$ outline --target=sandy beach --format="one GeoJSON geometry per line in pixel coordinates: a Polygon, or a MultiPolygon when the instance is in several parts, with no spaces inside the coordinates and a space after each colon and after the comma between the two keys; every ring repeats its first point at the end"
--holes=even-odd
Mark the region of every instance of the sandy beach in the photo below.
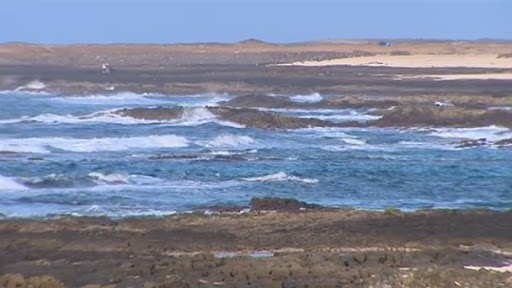
{"type": "Polygon", "coordinates": [[[495,54],[419,54],[417,55],[382,55],[355,57],[350,58],[334,59],[319,61],[310,61],[294,62],[290,64],[281,64],[279,65],[314,66],[332,66],[337,65],[358,66],[381,67],[418,68],[455,68],[459,67],[472,68],[481,68],[512,69],[512,58],[501,58],[495,54]]]}

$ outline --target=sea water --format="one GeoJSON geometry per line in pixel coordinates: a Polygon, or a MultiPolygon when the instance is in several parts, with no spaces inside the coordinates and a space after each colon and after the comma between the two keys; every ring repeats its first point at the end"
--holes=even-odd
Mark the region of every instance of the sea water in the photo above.
{"type": "MultiPolygon", "coordinates": [[[[0,213],[6,217],[45,217],[59,215],[102,215],[121,217],[146,215],[157,216],[191,211],[221,205],[247,206],[252,197],[288,197],[332,207],[347,207],[379,210],[391,207],[407,210],[430,208],[486,208],[500,210],[512,208],[512,149],[489,146],[461,149],[456,146],[463,139],[487,138],[491,141],[512,138],[510,129],[496,127],[427,129],[423,128],[313,128],[289,130],[266,130],[249,128],[217,118],[204,108],[232,98],[227,94],[181,95],[166,95],[125,93],[79,96],[58,96],[47,93],[30,93],[22,91],[2,91],[0,95],[0,213]],[[113,111],[123,108],[169,106],[186,106],[183,118],[166,121],[141,120],[117,115],[113,111]]],[[[329,120],[335,122],[372,120],[377,117],[362,110],[311,110],[271,109],[278,113],[329,120]]],[[[323,95],[292,95],[292,102],[319,102],[323,95]]]]}

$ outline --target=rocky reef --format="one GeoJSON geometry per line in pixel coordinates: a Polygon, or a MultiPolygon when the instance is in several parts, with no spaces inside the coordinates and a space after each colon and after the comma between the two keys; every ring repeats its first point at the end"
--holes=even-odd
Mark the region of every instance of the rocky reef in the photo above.
{"type": "Polygon", "coordinates": [[[115,111],[116,114],[123,116],[131,117],[133,118],[147,120],[160,120],[164,121],[167,120],[171,120],[180,118],[183,114],[184,108],[180,106],[176,106],[174,107],[167,107],[145,108],[129,108],[131,109],[126,108],[119,110],[115,111]]]}
{"type": "Polygon", "coordinates": [[[260,94],[249,94],[236,97],[228,101],[222,102],[220,104],[224,106],[246,108],[254,107],[267,108],[295,108],[300,105],[291,101],[288,97],[278,96],[272,96],[260,94]]]}
{"type": "Polygon", "coordinates": [[[215,115],[221,119],[243,125],[250,128],[273,129],[293,129],[313,127],[332,127],[337,125],[333,122],[310,118],[302,118],[270,112],[260,111],[255,109],[243,108],[213,107],[208,108],[215,115]]]}
{"type": "Polygon", "coordinates": [[[508,111],[500,110],[472,109],[468,109],[456,107],[439,107],[432,105],[404,105],[395,107],[392,109],[381,111],[382,117],[377,120],[368,122],[367,125],[371,126],[388,127],[423,127],[427,126],[436,127],[478,127],[494,125],[512,128],[512,113],[508,111]]]}
{"type": "Polygon", "coordinates": [[[308,203],[291,198],[264,197],[265,198],[252,198],[250,204],[251,210],[256,211],[299,211],[309,209],[322,209],[323,207],[319,205],[313,204],[308,203]]]}
{"type": "Polygon", "coordinates": [[[222,106],[252,108],[250,107],[269,108],[302,109],[341,109],[374,108],[388,108],[399,104],[399,102],[385,98],[386,99],[381,99],[370,97],[359,96],[341,97],[332,97],[316,102],[294,102],[289,97],[281,96],[272,96],[260,94],[249,94],[247,95],[243,95],[222,103],[222,106]]]}
{"type": "Polygon", "coordinates": [[[411,287],[511,287],[512,273],[494,271],[510,264],[512,212],[481,210],[430,210],[392,213],[349,209],[307,209],[309,204],[291,199],[265,198],[252,200],[254,212],[221,214],[212,216],[197,213],[159,218],[143,218],[121,219],[74,217],[41,220],[13,219],[0,221],[0,247],[3,252],[0,262],[0,287],[45,288],[80,287],[84,288],[147,287],[411,287]],[[269,204],[271,209],[281,206],[292,211],[260,212],[269,209],[269,204]]]}
{"type": "Polygon", "coordinates": [[[457,144],[456,142],[457,148],[471,148],[483,146],[491,146],[499,148],[508,148],[512,147],[512,139],[504,139],[496,141],[489,141],[489,140],[485,138],[481,138],[479,139],[470,139],[461,141],[457,144]]]}

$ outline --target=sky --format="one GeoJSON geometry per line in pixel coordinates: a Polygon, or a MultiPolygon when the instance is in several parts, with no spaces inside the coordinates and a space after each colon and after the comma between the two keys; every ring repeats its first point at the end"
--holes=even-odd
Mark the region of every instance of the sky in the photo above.
{"type": "Polygon", "coordinates": [[[469,40],[483,38],[512,39],[512,0],[302,0],[162,0],[0,0],[0,43],[15,41],[52,44],[95,43],[157,43],[234,42],[252,38],[270,42],[286,43],[317,40],[414,38],[419,39],[450,39],[469,40]]]}

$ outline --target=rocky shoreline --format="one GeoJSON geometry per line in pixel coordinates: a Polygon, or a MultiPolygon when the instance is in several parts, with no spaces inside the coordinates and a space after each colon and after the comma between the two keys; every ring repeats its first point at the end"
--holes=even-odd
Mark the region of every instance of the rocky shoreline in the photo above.
{"type": "MultiPolygon", "coordinates": [[[[325,208],[292,199],[254,198],[249,207],[204,207],[192,213],[163,217],[145,217],[118,219],[102,217],[60,217],[44,219],[4,219],[0,212],[0,287],[89,287],[433,287],[512,287],[512,211],[470,210],[426,210],[406,212],[391,208],[381,211],[325,208]]],[[[188,95],[213,92],[238,96],[214,107],[200,107],[217,119],[256,129],[293,129],[311,127],[389,127],[419,128],[499,126],[512,129],[512,79],[441,80],[440,76],[506,74],[510,69],[461,67],[439,68],[419,67],[328,66],[322,67],[278,66],[273,64],[379,55],[469,55],[481,53],[499,56],[510,54],[512,44],[466,43],[397,43],[391,48],[372,44],[323,43],[276,45],[251,41],[235,44],[159,45],[81,45],[59,46],[12,43],[0,45],[0,90],[40,93],[45,91],[59,96],[100,94],[108,96],[126,91],[167,95],[188,95]],[[321,109],[358,109],[376,117],[365,121],[336,122],[284,113],[278,109],[299,109],[310,111],[321,109]],[[292,96],[312,94],[327,96],[317,101],[303,102],[292,101],[292,96]],[[102,73],[101,65],[107,62],[112,66],[110,73],[102,73]]],[[[188,107],[128,108],[109,112],[117,116],[156,121],[179,121],[188,111],[188,107]]],[[[512,148],[512,139],[475,139],[452,144],[460,148],[487,146],[512,148]]],[[[153,155],[151,160],[188,158],[194,155],[153,155]]],[[[214,155],[227,161],[237,156],[214,155]]]]}
{"type": "Polygon", "coordinates": [[[415,212],[402,212],[396,209],[388,209],[382,212],[362,211],[351,209],[328,209],[291,199],[262,198],[253,200],[251,212],[240,214],[232,212],[209,215],[195,213],[159,218],[130,218],[118,220],[105,218],[67,217],[58,219],[36,220],[13,219],[0,221],[0,245],[4,255],[0,260],[0,282],[3,287],[309,287],[313,286],[332,287],[343,285],[350,287],[474,287],[509,287],[512,283],[512,272],[495,272],[512,263],[512,215],[510,211],[498,212],[487,210],[426,210],[415,212]]]}

